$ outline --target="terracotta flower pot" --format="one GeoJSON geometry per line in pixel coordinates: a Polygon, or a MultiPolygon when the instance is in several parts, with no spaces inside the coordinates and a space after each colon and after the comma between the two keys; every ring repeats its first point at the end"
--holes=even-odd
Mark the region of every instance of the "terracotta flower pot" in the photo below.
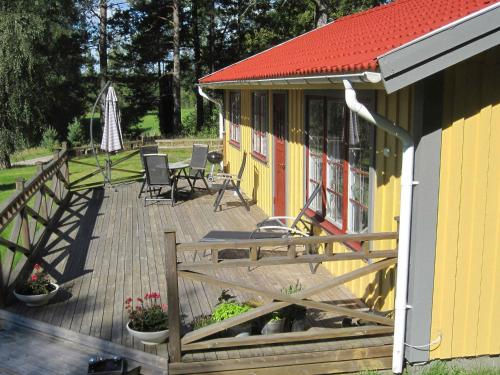
{"type": "Polygon", "coordinates": [[[14,292],[15,297],[22,302],[24,302],[27,306],[31,307],[42,306],[47,304],[51,298],[53,298],[57,293],[59,289],[58,285],[54,283],[50,284],[55,288],[47,294],[33,295],[29,295],[21,294],[14,292]]]}
{"type": "Polygon", "coordinates": [[[169,334],[169,329],[165,330],[152,332],[145,332],[137,331],[131,328],[130,327],[128,322],[126,327],[129,333],[133,336],[140,340],[144,345],[157,345],[161,343],[165,342],[169,334]]]}

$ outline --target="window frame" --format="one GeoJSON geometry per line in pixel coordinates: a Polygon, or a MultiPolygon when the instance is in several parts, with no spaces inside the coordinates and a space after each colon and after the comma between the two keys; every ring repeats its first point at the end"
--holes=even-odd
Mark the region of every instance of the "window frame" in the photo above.
{"type": "MultiPolygon", "coordinates": [[[[267,162],[268,160],[269,147],[268,142],[269,120],[269,95],[268,91],[252,91],[251,96],[251,126],[252,130],[251,145],[252,152],[251,153],[254,158],[263,162],[267,162]],[[259,123],[259,128],[257,131],[256,126],[255,101],[256,97],[264,97],[264,103],[263,107],[264,113],[260,112],[259,115],[260,120],[259,123]],[[259,146],[257,151],[256,149],[257,141],[259,146]]],[[[262,103],[260,103],[260,107],[262,110],[262,103]]]]}
{"type": "Polygon", "coordinates": [[[229,143],[239,149],[241,146],[241,91],[237,91],[231,90],[228,96],[229,120],[229,143]],[[239,123],[235,123],[233,120],[233,104],[232,100],[234,95],[237,95],[239,98],[239,113],[238,115],[239,119],[239,123]],[[235,131],[237,131],[237,137],[234,136],[235,131]]]}
{"type": "MultiPolygon", "coordinates": [[[[358,233],[353,231],[349,230],[351,220],[350,216],[351,206],[360,202],[353,201],[350,190],[353,185],[354,181],[351,177],[351,170],[358,170],[352,164],[350,158],[350,150],[348,141],[344,141],[341,152],[343,169],[342,174],[343,178],[342,187],[342,225],[339,225],[327,216],[327,191],[332,189],[328,186],[328,126],[327,121],[328,103],[332,101],[344,105],[347,112],[343,121],[343,126],[342,133],[345,140],[349,140],[349,123],[351,114],[340,92],[317,92],[305,93],[304,104],[305,108],[304,113],[304,119],[306,131],[305,154],[306,177],[305,181],[306,193],[307,198],[310,193],[310,170],[311,166],[310,161],[310,108],[309,101],[323,99],[322,113],[323,138],[321,174],[323,188],[321,190],[321,209],[316,211],[313,209],[309,209],[305,212],[317,221],[323,229],[333,234],[352,233],[358,233]]],[[[367,213],[367,230],[370,230],[373,206],[373,198],[371,193],[373,181],[372,169],[374,166],[374,152],[375,132],[372,126],[370,126],[369,142],[370,158],[370,164],[367,172],[363,170],[363,175],[368,178],[368,200],[367,213]]],[[[370,108],[374,108],[375,100],[375,95],[364,95],[361,101],[370,108]]],[[[352,242],[347,244],[355,250],[359,250],[362,245],[358,242],[352,242]]]]}

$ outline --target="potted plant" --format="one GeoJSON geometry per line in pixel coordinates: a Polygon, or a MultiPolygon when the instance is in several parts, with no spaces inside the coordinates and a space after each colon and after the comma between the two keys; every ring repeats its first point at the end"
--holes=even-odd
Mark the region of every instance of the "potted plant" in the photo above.
{"type": "Polygon", "coordinates": [[[281,311],[276,311],[272,313],[271,313],[267,322],[263,327],[260,334],[265,335],[279,333],[283,332],[284,328],[285,321],[284,316],[279,312],[281,311]]]}
{"type": "MultiPolygon", "coordinates": [[[[237,316],[250,310],[251,308],[250,306],[242,303],[228,301],[230,302],[221,302],[215,309],[212,314],[212,318],[214,322],[218,322],[237,316]]],[[[239,337],[246,336],[250,336],[252,326],[251,322],[245,322],[245,323],[229,328],[228,331],[230,335],[239,337]]]]}
{"type": "Polygon", "coordinates": [[[41,306],[47,304],[50,299],[55,296],[59,288],[57,284],[51,282],[48,275],[39,264],[35,264],[32,272],[28,280],[19,286],[14,290],[14,294],[17,299],[23,302],[28,306],[41,306]]]}
{"type": "MultiPolygon", "coordinates": [[[[304,331],[306,324],[306,315],[307,309],[303,306],[292,304],[282,309],[282,314],[286,321],[286,325],[287,329],[293,332],[304,331]]],[[[283,294],[292,295],[301,291],[302,290],[302,286],[299,280],[294,284],[292,284],[287,287],[282,289],[281,291],[283,294]]]]}
{"type": "Polygon", "coordinates": [[[129,321],[126,326],[129,333],[140,340],[145,345],[156,345],[165,341],[168,336],[168,323],[167,304],[159,304],[160,294],[157,292],[145,293],[144,299],[139,297],[136,299],[137,305],[133,306],[133,299],[130,297],[125,300],[125,306],[129,315],[129,321]]]}

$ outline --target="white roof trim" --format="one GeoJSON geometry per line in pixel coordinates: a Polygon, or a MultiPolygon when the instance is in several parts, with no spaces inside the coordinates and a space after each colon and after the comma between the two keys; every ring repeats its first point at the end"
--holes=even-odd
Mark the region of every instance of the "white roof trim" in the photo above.
{"type": "Polygon", "coordinates": [[[207,83],[200,83],[198,86],[210,88],[218,88],[223,86],[240,85],[253,85],[251,86],[260,85],[299,85],[322,84],[342,83],[343,80],[348,80],[353,82],[374,83],[372,84],[380,83],[382,79],[381,74],[377,72],[362,72],[360,73],[356,73],[332,75],[305,76],[262,79],[234,80],[222,81],[207,83]]]}

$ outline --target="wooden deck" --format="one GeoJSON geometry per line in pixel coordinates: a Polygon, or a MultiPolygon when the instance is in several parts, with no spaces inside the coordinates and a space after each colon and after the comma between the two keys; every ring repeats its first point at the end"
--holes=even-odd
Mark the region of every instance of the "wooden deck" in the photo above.
{"type": "MultiPolygon", "coordinates": [[[[178,242],[197,241],[212,230],[227,230],[246,231],[254,229],[256,224],[265,218],[264,213],[253,204],[249,213],[229,193],[225,198],[222,211],[214,213],[212,207],[214,196],[199,192],[172,207],[168,204],[143,206],[143,200],[137,199],[140,183],[132,183],[112,189],[95,189],[77,192],[72,195],[70,205],[50,239],[40,260],[43,266],[62,287],[55,299],[45,307],[31,308],[15,303],[8,308],[10,312],[82,334],[95,337],[164,357],[168,357],[166,344],[155,347],[144,346],[128,334],[125,327],[127,320],[124,304],[125,298],[142,296],[148,291],[160,291],[162,302],[166,303],[165,248],[163,231],[175,228],[178,242]]],[[[344,361],[335,371],[322,360],[316,373],[348,372],[363,369],[378,369],[390,367],[392,336],[385,335],[292,345],[274,345],[260,348],[205,351],[186,354],[183,362],[214,361],[211,371],[217,372],[224,360],[232,358],[252,358],[264,356],[297,355],[305,349],[319,357],[336,351],[327,362],[344,361]],[[376,358],[357,365],[352,364],[364,358],[376,358]]],[[[307,288],[330,279],[331,275],[320,266],[314,275],[307,264],[293,264],[273,268],[271,273],[265,266],[250,270],[243,268],[212,272],[219,278],[257,286],[261,285],[276,291],[298,280],[307,288]]],[[[193,318],[202,314],[210,314],[222,290],[195,281],[179,280],[179,286],[183,331],[187,331],[193,318]]],[[[317,295],[313,299],[347,307],[364,309],[362,302],[354,297],[343,287],[339,286],[317,295]]],[[[311,327],[318,330],[327,327],[341,327],[342,316],[308,309],[308,320],[311,327]]],[[[255,299],[254,295],[234,292],[240,300],[255,299]]],[[[186,257],[194,257],[196,253],[186,252],[186,257]]]]}

